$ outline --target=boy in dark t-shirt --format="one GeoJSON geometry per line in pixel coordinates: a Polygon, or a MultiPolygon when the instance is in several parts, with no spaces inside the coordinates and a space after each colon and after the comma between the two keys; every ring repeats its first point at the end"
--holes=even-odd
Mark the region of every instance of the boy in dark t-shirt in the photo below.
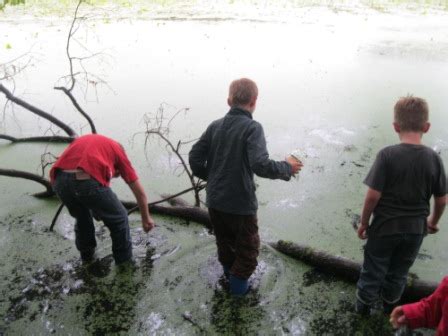
{"type": "Polygon", "coordinates": [[[421,144],[422,135],[429,130],[428,113],[428,105],[424,99],[409,96],[399,99],[394,108],[394,129],[398,133],[401,143],[383,148],[378,154],[374,163],[364,182],[369,188],[366,195],[358,233],[360,239],[368,238],[364,251],[364,260],[357,288],[356,311],[361,314],[369,315],[371,305],[381,296],[385,312],[389,313],[399,300],[405,287],[408,272],[417,255],[424,236],[427,232],[435,234],[438,230],[438,222],[444,210],[446,201],[446,181],[444,168],[441,158],[434,150],[421,144]],[[434,206],[430,216],[430,199],[434,195],[434,206]],[[372,213],[373,218],[369,226],[372,213]]]}

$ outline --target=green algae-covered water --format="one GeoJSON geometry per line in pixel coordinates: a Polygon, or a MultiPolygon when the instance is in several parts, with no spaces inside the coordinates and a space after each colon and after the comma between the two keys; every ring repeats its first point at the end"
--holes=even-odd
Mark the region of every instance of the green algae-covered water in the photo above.
{"type": "MultiPolygon", "coordinates": [[[[101,132],[123,143],[152,201],[188,187],[186,175],[179,176],[178,162],[154,139],[144,149],[144,115],[154,113],[161,105],[168,116],[185,107],[189,110],[175,118],[170,135],[173,140],[198,138],[209,122],[227,113],[226,98],[229,81],[246,75],[259,84],[260,96],[254,117],[264,125],[271,157],[282,160],[292,150],[304,158],[305,166],[299,177],[288,183],[258,179],[260,233],[264,242],[285,238],[361,262],[363,249],[350,224],[354,216],[360,213],[365,191],[362,181],[380,148],[398,141],[392,129],[392,106],[399,97],[411,93],[428,99],[432,127],[423,142],[439,151],[445,162],[448,158],[446,80],[448,73],[448,18],[446,13],[430,9],[412,11],[401,9],[377,12],[370,8],[342,6],[338,8],[228,5],[212,2],[203,8],[174,5],[150,10],[80,7],[91,19],[78,30],[77,39],[90,51],[101,55],[84,61],[85,68],[96,76],[89,85],[75,92],[101,132]]],[[[15,335],[41,334],[82,335],[124,334],[179,335],[203,334],[318,335],[387,335],[393,333],[381,313],[365,320],[352,313],[355,287],[283,256],[263,243],[258,268],[252,279],[253,292],[244,300],[234,300],[226,294],[212,236],[201,225],[156,215],[157,228],[147,235],[141,230],[138,215],[130,215],[136,267],[116,268],[112,260],[109,233],[99,222],[97,228],[99,262],[89,266],[81,265],[74,245],[73,220],[64,211],[53,232],[47,231],[58,205],[57,200],[38,200],[29,195],[42,189],[37,183],[0,176],[0,334],[15,335]]],[[[32,61],[25,71],[15,76],[15,94],[64,120],[82,134],[89,129],[63,94],[51,88],[69,71],[64,48],[71,17],[62,13],[43,13],[21,6],[0,11],[0,64],[31,50],[32,61]]],[[[448,273],[446,243],[448,222],[443,217],[438,235],[427,236],[412,271],[423,279],[438,281],[448,273]]],[[[0,141],[0,166],[39,173],[40,154],[50,151],[57,155],[66,146],[41,144],[12,144],[0,141]]],[[[17,106],[5,105],[0,132],[21,137],[59,131],[17,106]]],[[[131,194],[120,180],[112,185],[121,199],[133,199],[131,194]]],[[[72,50],[77,56],[86,56],[89,52],[75,43],[72,50]]],[[[12,89],[12,82],[1,82],[12,89]]],[[[0,104],[7,102],[2,94],[0,104]]]]}

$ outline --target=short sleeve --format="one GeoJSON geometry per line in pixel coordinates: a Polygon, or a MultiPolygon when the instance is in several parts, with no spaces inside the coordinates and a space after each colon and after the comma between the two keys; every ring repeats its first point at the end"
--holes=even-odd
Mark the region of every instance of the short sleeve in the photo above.
{"type": "Polygon", "coordinates": [[[119,144],[116,153],[117,156],[116,161],[116,168],[119,172],[121,176],[127,184],[129,184],[137,180],[139,178],[138,177],[135,171],[124,150],[119,144]]]}
{"type": "Polygon", "coordinates": [[[433,189],[433,193],[435,197],[442,197],[446,195],[447,191],[447,182],[443,162],[439,155],[437,155],[438,169],[439,174],[438,175],[435,180],[435,184],[433,189]]]}
{"type": "Polygon", "coordinates": [[[372,189],[381,192],[383,191],[386,181],[386,159],[383,151],[380,151],[377,156],[368,174],[364,180],[364,184],[365,184],[372,189]]]}

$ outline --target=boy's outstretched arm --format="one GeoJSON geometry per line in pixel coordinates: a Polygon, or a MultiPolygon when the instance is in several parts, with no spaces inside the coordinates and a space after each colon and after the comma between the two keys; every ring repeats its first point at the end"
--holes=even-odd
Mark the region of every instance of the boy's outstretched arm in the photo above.
{"type": "Polygon", "coordinates": [[[381,192],[375,190],[371,188],[369,188],[366,195],[362,212],[361,218],[361,222],[357,232],[360,239],[367,239],[366,231],[369,225],[370,218],[377,204],[381,197],[381,192]]]}
{"type": "Polygon", "coordinates": [[[443,197],[434,197],[434,203],[433,210],[432,214],[428,217],[427,223],[428,233],[433,234],[439,231],[438,224],[439,221],[444,211],[446,204],[446,196],[441,196],[443,197]]]}

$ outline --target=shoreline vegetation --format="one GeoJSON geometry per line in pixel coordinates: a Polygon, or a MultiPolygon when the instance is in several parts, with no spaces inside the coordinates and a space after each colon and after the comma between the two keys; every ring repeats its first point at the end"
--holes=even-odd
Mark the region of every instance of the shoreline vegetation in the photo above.
{"type": "MultiPolygon", "coordinates": [[[[325,8],[337,13],[346,12],[355,14],[384,13],[393,13],[397,11],[406,11],[421,15],[425,15],[440,12],[444,13],[448,11],[448,0],[213,0],[188,0],[184,1],[166,0],[84,0],[85,4],[96,10],[105,11],[105,15],[113,18],[118,16],[122,18],[149,19],[160,18],[173,19],[194,19],[201,18],[205,20],[245,19],[249,16],[260,20],[278,17],[282,19],[302,10],[316,8],[325,8]]],[[[31,15],[36,17],[49,16],[56,16],[61,17],[66,16],[77,3],[77,0],[0,0],[0,18],[6,18],[10,15],[31,15]]]]}

